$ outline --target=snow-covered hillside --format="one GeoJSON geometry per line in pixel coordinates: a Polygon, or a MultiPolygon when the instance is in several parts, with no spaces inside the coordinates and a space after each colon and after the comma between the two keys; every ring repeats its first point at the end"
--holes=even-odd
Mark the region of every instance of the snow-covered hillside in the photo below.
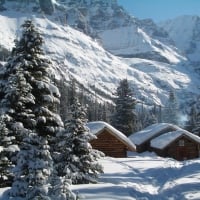
{"type": "Polygon", "coordinates": [[[63,22],[63,15],[67,9],[66,5],[71,5],[68,9],[75,8],[76,2],[66,0],[62,5],[60,1],[50,1],[54,2],[55,10],[52,15],[45,15],[33,1],[28,5],[26,0],[22,5],[12,1],[7,1],[4,5],[5,9],[0,11],[0,22],[3,28],[0,31],[0,47],[11,50],[14,45],[14,39],[20,35],[20,26],[25,19],[32,19],[45,38],[45,50],[50,58],[53,59],[55,76],[58,80],[61,76],[68,80],[70,76],[74,77],[92,93],[96,95],[102,100],[110,100],[120,80],[126,78],[128,79],[137,97],[141,100],[150,105],[156,104],[163,105],[170,90],[174,89],[182,103],[190,101],[195,95],[199,94],[199,76],[194,73],[193,69],[184,64],[186,59],[178,53],[175,48],[171,46],[171,43],[166,33],[160,29],[150,20],[140,21],[129,16],[121,7],[117,6],[117,2],[113,0],[103,3],[105,1],[81,1],[85,6],[85,2],[94,6],[85,10],[86,15],[84,19],[88,19],[88,26],[92,24],[93,28],[106,44],[115,54],[126,54],[130,57],[134,50],[140,58],[121,58],[113,55],[104,49],[99,39],[88,36],[82,32],[75,29],[63,22]],[[94,29],[94,21],[89,21],[93,18],[88,18],[96,14],[95,9],[105,7],[107,4],[108,8],[103,16],[108,12],[112,14],[109,23],[105,23],[106,19],[101,16],[95,18],[97,22],[102,25],[94,29]],[[122,13],[117,15],[113,10],[115,8],[122,13]],[[114,24],[113,19],[121,19],[114,24]],[[94,88],[98,89],[95,94],[94,88]]]}
{"type": "MultiPolygon", "coordinates": [[[[48,54],[54,61],[55,73],[58,79],[62,75],[68,79],[68,76],[71,75],[84,85],[89,88],[94,86],[110,97],[111,96],[117,85],[120,79],[127,78],[134,89],[138,97],[144,99],[150,103],[162,104],[165,100],[169,90],[172,88],[179,90],[183,89],[189,92],[198,92],[195,85],[197,80],[193,75],[188,73],[183,66],[177,67],[179,66],[159,62],[133,58],[131,59],[121,59],[114,56],[106,51],[94,40],[82,33],[73,29],[68,26],[64,26],[54,22],[47,18],[33,17],[33,19],[44,36],[45,40],[45,49],[48,54]]],[[[4,15],[0,15],[0,20],[4,27],[0,32],[0,37],[4,38],[1,44],[10,49],[13,47],[16,33],[19,35],[19,29],[20,25],[27,16],[20,13],[9,12],[5,12],[4,15]]]]}
{"type": "Polygon", "coordinates": [[[186,59],[178,53],[177,49],[175,49],[175,47],[168,46],[157,40],[148,35],[144,30],[135,25],[130,25],[132,26],[124,27],[120,27],[115,29],[102,31],[99,35],[105,48],[112,53],[123,57],[136,57],[145,58],[151,60],[155,60],[168,63],[178,63],[186,59]]]}
{"type": "Polygon", "coordinates": [[[67,23],[71,26],[77,28],[90,35],[99,39],[104,48],[115,55],[119,55],[125,57],[134,57],[147,58],[153,60],[161,61],[171,63],[176,63],[181,61],[185,59],[178,51],[173,45],[173,41],[169,39],[167,32],[163,29],[159,27],[151,20],[140,20],[134,17],[129,15],[122,7],[118,5],[116,0],[98,1],[93,1],[89,0],[83,1],[77,1],[65,0],[64,2],[59,0],[56,2],[60,2],[60,5],[64,5],[67,15],[67,23]]]}
{"type": "Polygon", "coordinates": [[[159,25],[168,32],[169,35],[173,40],[178,48],[189,58],[191,62],[200,62],[200,56],[199,58],[200,52],[200,17],[198,16],[193,16],[185,15],[160,23],[159,25]]]}

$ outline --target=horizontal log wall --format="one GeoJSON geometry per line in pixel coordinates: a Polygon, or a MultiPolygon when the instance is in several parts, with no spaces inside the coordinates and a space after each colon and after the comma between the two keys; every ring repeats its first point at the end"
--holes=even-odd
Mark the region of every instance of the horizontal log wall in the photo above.
{"type": "Polygon", "coordinates": [[[106,130],[105,130],[97,136],[97,139],[93,140],[90,142],[93,148],[102,151],[106,156],[115,157],[126,157],[127,155],[127,150],[126,145],[119,140],[119,139],[112,135],[106,130]]]}
{"type": "Polygon", "coordinates": [[[156,149],[152,148],[152,151],[154,151],[159,155],[165,157],[171,157],[175,159],[180,161],[185,160],[197,158],[199,157],[200,144],[199,144],[195,141],[192,140],[186,136],[182,136],[175,141],[171,143],[168,147],[163,150],[156,149]],[[183,140],[184,142],[184,146],[180,146],[179,143],[180,140],[183,140]]]}
{"type": "Polygon", "coordinates": [[[196,142],[185,136],[183,136],[177,140],[170,145],[171,146],[168,151],[168,155],[169,154],[173,155],[174,158],[178,160],[193,159],[198,157],[199,155],[199,151],[198,146],[200,145],[196,142]],[[179,146],[179,141],[182,140],[184,141],[184,146],[179,146]]]}

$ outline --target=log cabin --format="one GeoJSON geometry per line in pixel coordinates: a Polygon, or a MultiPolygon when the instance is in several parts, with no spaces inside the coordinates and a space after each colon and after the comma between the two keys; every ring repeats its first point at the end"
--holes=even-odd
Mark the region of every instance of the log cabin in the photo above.
{"type": "Polygon", "coordinates": [[[174,131],[166,133],[156,138],[151,141],[151,150],[158,154],[159,156],[166,157],[170,157],[180,161],[197,158],[200,156],[200,137],[189,132],[185,130],[181,129],[181,130],[174,131]]]}
{"type": "Polygon", "coordinates": [[[141,153],[147,151],[151,151],[150,143],[152,139],[153,139],[167,132],[174,131],[180,129],[179,127],[168,123],[158,123],[151,125],[142,130],[132,134],[129,137],[130,140],[133,141],[136,146],[137,152],[141,153]]]}
{"type": "Polygon", "coordinates": [[[96,121],[94,122],[89,122],[87,125],[92,133],[96,135],[97,139],[95,139],[91,141],[90,142],[93,148],[101,151],[107,156],[119,158],[122,157],[127,157],[127,151],[131,151],[134,152],[136,151],[136,147],[133,142],[128,139],[124,134],[113,127],[109,124],[105,122],[101,121],[96,121]]]}

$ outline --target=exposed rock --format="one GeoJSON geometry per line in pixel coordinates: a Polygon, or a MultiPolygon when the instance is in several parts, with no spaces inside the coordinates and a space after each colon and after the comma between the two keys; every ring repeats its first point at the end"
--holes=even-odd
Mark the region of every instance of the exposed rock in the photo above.
{"type": "MultiPolygon", "coordinates": [[[[177,50],[173,47],[174,43],[169,37],[167,32],[163,28],[159,27],[150,19],[142,20],[133,17],[123,9],[123,7],[119,6],[116,0],[106,0],[108,1],[100,0],[69,0],[61,1],[58,2],[66,7],[65,11],[67,18],[67,24],[89,35],[98,39],[105,49],[112,53],[116,55],[126,56],[135,55],[145,55],[149,58],[159,61],[161,60],[168,63],[173,62],[167,58],[162,55],[166,55],[165,51],[175,54],[177,50]],[[129,35],[129,37],[126,33],[126,38],[124,38],[123,32],[119,39],[119,31],[126,31],[129,35]],[[141,36],[143,35],[137,31],[141,29],[145,36],[141,36]],[[169,49],[165,50],[165,46],[169,46],[169,49]],[[116,38],[118,38],[118,43],[116,46],[116,38]],[[137,42],[139,38],[140,42],[137,42]],[[152,58],[152,54],[154,55],[152,58]]],[[[178,57],[174,60],[179,60],[180,56],[174,55],[171,57],[178,57]]]]}
{"type": "Polygon", "coordinates": [[[54,5],[52,1],[53,0],[39,0],[39,2],[42,12],[43,10],[45,14],[52,15],[55,9],[54,5]]]}

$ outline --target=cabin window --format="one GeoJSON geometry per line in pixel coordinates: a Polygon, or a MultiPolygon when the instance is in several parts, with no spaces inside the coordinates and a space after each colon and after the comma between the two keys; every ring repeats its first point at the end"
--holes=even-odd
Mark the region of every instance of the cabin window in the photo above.
{"type": "Polygon", "coordinates": [[[183,140],[179,140],[179,146],[184,146],[185,144],[184,140],[182,139],[183,140]]]}

